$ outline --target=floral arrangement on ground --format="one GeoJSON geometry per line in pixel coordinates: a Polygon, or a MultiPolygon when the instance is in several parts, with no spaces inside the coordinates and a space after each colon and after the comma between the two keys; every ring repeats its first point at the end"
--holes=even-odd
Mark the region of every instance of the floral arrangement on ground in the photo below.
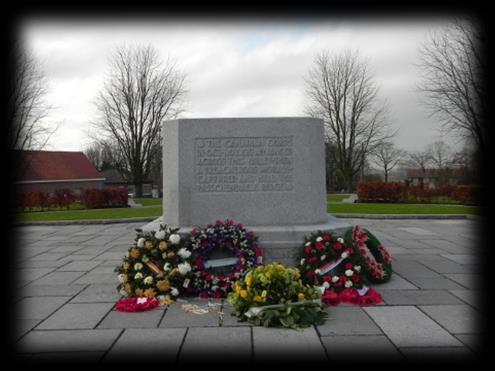
{"type": "Polygon", "coordinates": [[[389,280],[392,272],[390,255],[375,237],[367,230],[363,230],[356,226],[347,230],[343,237],[338,237],[331,231],[318,231],[306,239],[302,249],[299,265],[305,283],[319,286],[323,292],[322,301],[327,305],[337,305],[340,301],[359,305],[373,305],[382,301],[381,296],[374,290],[366,286],[367,283],[381,283],[389,280]]]}
{"type": "Polygon", "coordinates": [[[191,253],[187,248],[185,242],[178,233],[179,228],[172,228],[165,225],[160,225],[160,229],[156,231],[145,232],[140,229],[136,230],[137,234],[133,245],[129,249],[121,265],[114,269],[118,274],[119,284],[117,288],[121,294],[127,297],[121,300],[116,307],[117,310],[134,311],[139,311],[142,307],[149,308],[154,305],[154,301],[141,299],[139,303],[133,298],[140,297],[151,299],[156,297],[164,304],[168,304],[184,290],[187,282],[191,279],[191,267],[189,260],[191,253]]]}
{"type": "Polygon", "coordinates": [[[188,246],[192,253],[193,271],[192,285],[194,292],[202,298],[212,297],[217,298],[225,297],[232,289],[233,283],[241,277],[251,268],[262,263],[262,251],[257,242],[257,238],[252,231],[247,231],[242,224],[237,224],[230,220],[222,221],[218,220],[213,224],[209,224],[204,228],[192,228],[188,246]],[[210,254],[215,251],[221,251],[233,257],[231,259],[233,268],[222,273],[214,273],[210,264],[210,254]]]}
{"type": "Polygon", "coordinates": [[[242,321],[248,321],[256,325],[295,328],[304,327],[323,323],[327,315],[320,300],[321,291],[316,287],[302,282],[300,273],[297,268],[288,268],[278,262],[263,266],[259,266],[247,272],[245,277],[235,282],[233,292],[228,294],[228,301],[234,308],[236,316],[242,321]]]}

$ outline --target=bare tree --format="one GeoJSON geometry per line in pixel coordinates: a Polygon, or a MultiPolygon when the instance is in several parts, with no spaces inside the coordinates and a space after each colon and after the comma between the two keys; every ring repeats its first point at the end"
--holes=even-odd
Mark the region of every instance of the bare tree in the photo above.
{"type": "Polygon", "coordinates": [[[13,55],[14,69],[9,87],[8,120],[9,123],[7,136],[10,149],[19,150],[40,150],[44,148],[51,135],[55,132],[56,126],[50,127],[43,121],[47,116],[51,108],[46,101],[47,90],[46,89],[47,82],[45,77],[33,56],[29,54],[17,43],[12,49],[13,55]]]}
{"type": "Polygon", "coordinates": [[[119,172],[122,168],[123,160],[119,150],[118,146],[115,142],[107,141],[97,141],[92,143],[89,147],[84,150],[85,155],[97,170],[101,171],[113,168],[117,169],[119,172]]]}
{"type": "Polygon", "coordinates": [[[487,142],[487,134],[484,124],[488,105],[485,87],[488,71],[488,65],[482,53],[486,52],[487,40],[486,32],[480,23],[479,27],[472,22],[457,20],[442,33],[432,34],[421,49],[421,67],[424,72],[423,81],[419,89],[426,94],[425,102],[433,114],[440,119],[445,129],[458,132],[462,135],[475,141],[482,153],[486,150],[487,142]]]}
{"type": "Polygon", "coordinates": [[[97,103],[100,119],[94,124],[104,139],[116,142],[123,161],[122,175],[136,186],[136,193],[139,198],[142,194],[142,183],[150,174],[152,164],[161,144],[161,134],[162,122],[167,119],[176,117],[181,109],[181,104],[186,91],[184,85],[185,75],[179,72],[173,63],[168,59],[164,66],[160,61],[157,51],[151,46],[123,47],[118,48],[110,58],[111,66],[110,74],[98,96],[97,103]]]}
{"type": "Polygon", "coordinates": [[[438,141],[431,144],[427,147],[429,152],[431,156],[431,160],[436,168],[440,170],[446,169],[446,168],[450,167],[452,160],[452,151],[449,145],[442,141],[438,141]]]}
{"type": "Polygon", "coordinates": [[[432,160],[432,156],[429,150],[422,150],[424,151],[419,151],[411,152],[407,154],[407,158],[405,161],[407,165],[416,168],[420,168],[424,174],[430,165],[432,160]]]}
{"type": "Polygon", "coordinates": [[[312,117],[320,117],[324,120],[326,140],[334,145],[336,150],[332,152],[332,159],[335,163],[337,172],[350,192],[354,189],[356,177],[364,164],[367,154],[379,143],[392,137],[386,120],[387,106],[378,100],[378,89],[373,81],[366,64],[360,60],[356,53],[347,52],[330,57],[328,52],[321,52],[315,59],[307,81],[307,93],[310,100],[307,111],[312,117]]]}
{"type": "Polygon", "coordinates": [[[402,150],[395,147],[393,143],[389,142],[382,142],[374,148],[371,158],[371,161],[381,168],[384,174],[384,181],[388,183],[389,174],[398,164],[402,162],[406,152],[402,150]]]}

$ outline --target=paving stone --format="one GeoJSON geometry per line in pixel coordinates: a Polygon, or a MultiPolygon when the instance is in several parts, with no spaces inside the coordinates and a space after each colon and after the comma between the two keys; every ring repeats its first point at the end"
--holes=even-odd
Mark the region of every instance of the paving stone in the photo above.
{"type": "Polygon", "coordinates": [[[382,331],[380,329],[360,307],[350,306],[338,306],[336,307],[332,307],[325,309],[328,313],[328,317],[325,323],[322,325],[317,326],[319,332],[321,336],[338,335],[376,335],[382,335],[382,331]]]}
{"type": "Polygon", "coordinates": [[[68,253],[42,253],[44,254],[37,255],[30,258],[30,260],[35,261],[55,261],[68,255],[68,253]]]}
{"type": "Polygon", "coordinates": [[[402,227],[397,229],[402,230],[410,233],[416,235],[424,236],[425,235],[433,235],[437,234],[429,230],[423,228],[413,227],[402,227]]]}
{"type": "Polygon", "coordinates": [[[417,290],[418,288],[397,274],[393,273],[391,279],[387,283],[371,285],[370,286],[377,290],[381,291],[382,290],[417,290]]]}
{"type": "Polygon", "coordinates": [[[182,349],[179,358],[179,362],[194,362],[204,360],[236,361],[236,362],[250,360],[252,359],[251,335],[251,329],[248,327],[194,327],[188,329],[182,349]]]}
{"type": "Polygon", "coordinates": [[[110,283],[115,282],[115,288],[118,284],[118,280],[116,272],[100,273],[92,273],[90,272],[79,276],[81,277],[74,281],[73,284],[95,284],[110,283]]]}
{"type": "Polygon", "coordinates": [[[32,319],[16,319],[13,328],[14,339],[16,340],[23,336],[24,335],[36,326],[42,320],[32,319]]]}
{"type": "MultiPolygon", "coordinates": [[[[161,328],[191,327],[219,327],[219,319],[218,310],[211,310],[205,314],[195,314],[184,311],[181,307],[182,304],[188,304],[186,303],[197,305],[200,307],[208,308],[205,306],[208,304],[209,300],[193,299],[186,302],[176,302],[169,306],[160,325],[161,328]]],[[[210,302],[219,304],[218,309],[220,309],[221,304],[220,300],[211,300],[210,302]]]]}
{"type": "Polygon", "coordinates": [[[66,264],[67,264],[67,260],[65,258],[60,260],[54,261],[31,260],[24,260],[21,265],[22,265],[22,268],[58,268],[66,264]]]}
{"type": "Polygon", "coordinates": [[[412,347],[410,348],[401,348],[401,351],[408,360],[409,361],[420,364],[427,363],[431,365],[431,361],[444,362],[475,361],[475,354],[466,347],[440,347],[422,348],[412,347]]]}
{"type": "Polygon", "coordinates": [[[52,353],[51,352],[47,353],[38,353],[33,355],[29,361],[29,363],[34,363],[38,364],[47,363],[53,364],[54,363],[70,363],[74,364],[75,362],[80,363],[90,363],[99,362],[104,356],[105,352],[56,352],[52,353]]]}
{"type": "Polygon", "coordinates": [[[16,345],[17,351],[24,353],[54,352],[89,351],[107,351],[110,347],[122,330],[110,329],[99,329],[95,330],[72,330],[50,331],[32,331],[25,335],[16,345]]]}
{"type": "Polygon", "coordinates": [[[157,328],[160,321],[165,311],[161,309],[156,309],[150,311],[134,313],[121,312],[113,310],[108,314],[98,326],[98,328],[157,328]]]}
{"type": "Polygon", "coordinates": [[[271,361],[275,362],[280,361],[310,361],[315,362],[322,361],[326,361],[326,355],[317,333],[314,327],[305,328],[301,330],[297,330],[278,328],[252,327],[253,335],[254,357],[254,361],[271,361]]]}
{"type": "Polygon", "coordinates": [[[471,254],[442,254],[442,256],[455,262],[466,265],[477,264],[482,260],[477,257],[477,255],[471,254]]]}
{"type": "Polygon", "coordinates": [[[22,295],[27,297],[38,296],[71,296],[75,295],[84,289],[88,285],[46,285],[34,284],[32,283],[22,288],[22,295]]]}
{"type": "Polygon", "coordinates": [[[458,334],[454,336],[457,338],[475,353],[477,353],[481,351],[481,340],[479,335],[471,334],[458,334]]]}
{"type": "Polygon", "coordinates": [[[17,281],[18,280],[32,281],[44,276],[53,271],[54,271],[55,268],[28,268],[26,269],[21,269],[17,270],[14,274],[17,281]]]}
{"type": "Polygon", "coordinates": [[[115,360],[120,361],[128,359],[134,361],[140,359],[150,359],[165,362],[175,362],[186,332],[186,328],[177,329],[126,329],[105,357],[103,361],[111,361],[115,360]]]}
{"type": "Polygon", "coordinates": [[[473,273],[473,267],[459,264],[448,260],[442,261],[426,261],[421,263],[434,271],[441,274],[446,273],[473,273]]]}
{"type": "Polygon", "coordinates": [[[100,266],[96,267],[89,272],[89,274],[112,274],[116,276],[116,274],[114,271],[114,267],[106,266],[100,266]]]}
{"type": "Polygon", "coordinates": [[[385,306],[383,307],[366,307],[364,309],[373,319],[393,343],[399,347],[415,346],[420,347],[449,346],[461,346],[461,343],[439,325],[423,313],[418,308],[411,306],[395,306],[391,307],[385,306]]]}
{"type": "Polygon", "coordinates": [[[105,252],[97,256],[97,259],[102,260],[122,260],[124,257],[126,253],[126,251],[121,251],[123,252],[105,252]]]}
{"type": "Polygon", "coordinates": [[[392,266],[394,272],[396,272],[403,277],[408,279],[413,278],[438,278],[442,276],[421,264],[417,262],[412,261],[404,262],[400,261],[396,261],[392,266]]]}
{"type": "Polygon", "coordinates": [[[222,309],[222,310],[224,314],[223,322],[223,326],[251,326],[250,322],[244,321],[242,322],[238,321],[238,317],[237,317],[231,314],[235,312],[233,308],[228,302],[224,302],[222,309]]]}
{"type": "Polygon", "coordinates": [[[450,333],[457,334],[479,333],[482,329],[481,325],[481,318],[478,311],[467,305],[429,305],[425,306],[419,306],[420,309],[449,331],[450,333]]]}
{"type": "Polygon", "coordinates": [[[458,245],[452,242],[448,241],[444,239],[422,239],[421,242],[425,244],[429,245],[435,248],[439,248],[447,253],[456,254],[460,254],[469,253],[469,250],[466,248],[458,245]]]}
{"type": "Polygon", "coordinates": [[[419,278],[413,277],[408,279],[415,285],[421,289],[441,290],[463,289],[463,287],[456,283],[448,279],[443,277],[431,278],[419,278]]]}
{"type": "Polygon", "coordinates": [[[59,268],[58,271],[85,271],[83,272],[89,271],[101,264],[101,261],[74,261],[59,268]]]}
{"type": "Polygon", "coordinates": [[[391,305],[409,305],[432,304],[462,304],[462,302],[455,296],[445,290],[385,290],[380,292],[386,304],[391,305]]]}
{"type": "Polygon", "coordinates": [[[327,354],[330,361],[342,361],[346,360],[359,361],[377,361],[385,358],[387,361],[400,360],[404,358],[395,346],[388,340],[386,336],[377,335],[355,336],[340,336],[326,336],[321,339],[327,351],[327,354]]]}
{"type": "Polygon", "coordinates": [[[82,303],[80,304],[66,304],[35,328],[38,330],[45,329],[90,329],[95,327],[111,309],[115,303],[82,303]]]}
{"type": "Polygon", "coordinates": [[[445,274],[445,276],[461,285],[465,288],[472,289],[478,289],[480,285],[481,279],[481,275],[477,274],[455,274],[451,273],[453,274],[445,274]]]}
{"type": "Polygon", "coordinates": [[[32,282],[32,285],[66,285],[70,284],[77,279],[82,276],[83,272],[59,272],[55,271],[39,279],[32,282]]]}
{"type": "Polygon", "coordinates": [[[32,319],[41,320],[46,318],[54,312],[70,299],[70,297],[28,297],[23,299],[17,303],[14,310],[15,318],[22,319],[32,319]]]}
{"type": "Polygon", "coordinates": [[[115,303],[121,296],[117,290],[117,283],[113,284],[91,284],[87,287],[71,300],[71,303],[112,302],[115,303]]]}
{"type": "Polygon", "coordinates": [[[452,294],[459,298],[466,303],[478,309],[482,309],[481,296],[482,295],[480,291],[463,289],[464,290],[449,290],[452,294]]]}

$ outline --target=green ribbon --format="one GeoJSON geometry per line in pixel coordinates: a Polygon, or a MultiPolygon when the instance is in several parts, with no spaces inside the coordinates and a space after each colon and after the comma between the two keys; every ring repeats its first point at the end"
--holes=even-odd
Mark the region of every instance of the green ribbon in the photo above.
{"type": "Polygon", "coordinates": [[[319,299],[316,299],[312,300],[307,300],[295,302],[290,302],[283,304],[278,304],[262,306],[251,307],[243,314],[248,318],[256,317],[263,311],[269,309],[276,309],[290,307],[299,306],[309,304],[321,304],[321,300],[319,299]]]}

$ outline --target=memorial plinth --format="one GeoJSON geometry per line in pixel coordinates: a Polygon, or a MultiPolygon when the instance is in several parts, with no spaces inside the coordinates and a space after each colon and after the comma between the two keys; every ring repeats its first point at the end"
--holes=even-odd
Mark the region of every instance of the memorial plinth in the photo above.
{"type": "Polygon", "coordinates": [[[163,217],[145,226],[144,229],[157,229],[159,223],[181,226],[180,232],[186,233],[194,226],[202,226],[219,220],[232,219],[257,233],[267,261],[275,260],[292,265],[298,252],[295,248],[301,245],[305,236],[318,230],[339,230],[349,227],[347,223],[330,216],[326,212],[325,166],[323,120],[304,117],[281,117],[277,118],[231,118],[181,119],[164,122],[163,131],[163,217]]]}

